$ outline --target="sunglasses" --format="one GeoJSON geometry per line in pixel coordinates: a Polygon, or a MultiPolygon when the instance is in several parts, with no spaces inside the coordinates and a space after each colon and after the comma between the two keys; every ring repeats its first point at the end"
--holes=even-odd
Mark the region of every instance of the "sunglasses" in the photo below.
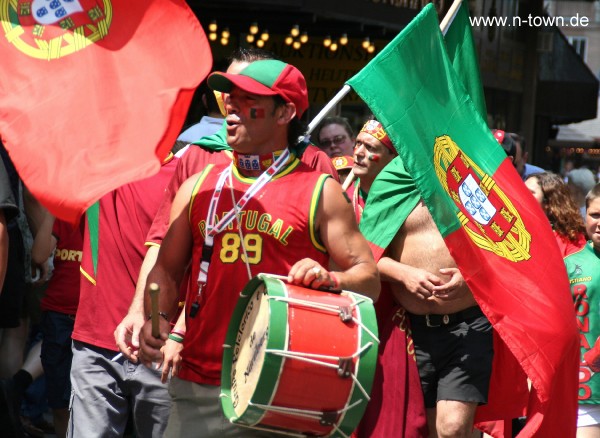
{"type": "Polygon", "coordinates": [[[337,136],[336,136],[331,139],[320,139],[319,143],[321,147],[330,147],[334,145],[338,145],[342,143],[346,140],[347,136],[345,135],[339,135],[337,136]]]}

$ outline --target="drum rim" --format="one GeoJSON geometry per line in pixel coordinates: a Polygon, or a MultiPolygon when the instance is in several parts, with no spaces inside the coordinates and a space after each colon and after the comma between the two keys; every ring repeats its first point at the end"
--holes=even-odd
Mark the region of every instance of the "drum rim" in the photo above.
{"type": "MultiPolygon", "coordinates": [[[[358,358],[355,368],[357,369],[357,380],[361,383],[368,394],[371,394],[377,362],[378,354],[378,339],[373,339],[371,335],[361,326],[359,331],[360,335],[360,342],[359,348],[364,348],[369,342],[373,342],[373,347],[365,351],[363,355],[358,358]]],[[[372,300],[365,296],[348,291],[343,291],[342,294],[346,294],[352,297],[355,302],[367,298],[364,302],[356,306],[358,319],[365,324],[367,329],[371,331],[375,336],[379,336],[374,306],[363,305],[368,302],[372,305],[372,300]],[[372,324],[367,324],[368,320],[372,324]]],[[[369,401],[364,399],[364,402],[359,404],[354,408],[341,415],[337,424],[339,429],[343,432],[349,435],[357,428],[364,415],[369,401]]],[[[365,397],[355,383],[354,383],[350,392],[346,406],[350,406],[365,397]]]]}
{"type": "MultiPolygon", "coordinates": [[[[279,280],[271,277],[267,274],[259,274],[246,285],[241,294],[229,324],[225,344],[233,347],[224,349],[221,379],[221,404],[225,415],[230,422],[249,426],[253,426],[260,422],[266,413],[263,409],[249,405],[242,414],[238,416],[233,405],[231,394],[231,374],[234,348],[240,322],[250,301],[259,287],[263,284],[267,287],[271,296],[286,296],[285,284],[279,280]]],[[[275,375],[279,376],[285,359],[279,356],[269,355],[264,364],[256,383],[256,387],[251,399],[255,403],[269,405],[276,393],[279,378],[274,379],[271,377],[273,368],[279,370],[275,375]]],[[[266,349],[282,350],[287,348],[288,340],[287,324],[288,316],[286,303],[275,300],[269,300],[269,327],[282,326],[286,327],[285,333],[282,337],[274,330],[269,330],[266,349]]]]}

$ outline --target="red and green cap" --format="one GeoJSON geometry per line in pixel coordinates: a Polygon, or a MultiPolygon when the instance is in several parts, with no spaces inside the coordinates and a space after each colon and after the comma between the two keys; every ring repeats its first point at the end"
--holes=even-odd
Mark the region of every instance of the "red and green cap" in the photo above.
{"type": "Polygon", "coordinates": [[[305,78],[296,67],[278,60],[259,60],[253,62],[238,74],[231,74],[220,72],[212,73],[208,78],[208,86],[214,90],[228,93],[235,86],[249,93],[266,96],[280,95],[286,102],[295,104],[298,119],[308,109],[308,93],[305,78]]]}

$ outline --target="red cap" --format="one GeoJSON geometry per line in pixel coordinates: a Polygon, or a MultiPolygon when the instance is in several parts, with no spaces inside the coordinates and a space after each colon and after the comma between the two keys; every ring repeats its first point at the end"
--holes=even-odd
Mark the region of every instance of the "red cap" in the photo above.
{"type": "Polygon", "coordinates": [[[267,96],[280,95],[286,102],[295,104],[297,117],[300,118],[309,106],[307,88],[305,78],[296,67],[277,60],[261,60],[253,62],[238,74],[231,74],[219,72],[212,73],[208,78],[208,86],[214,90],[224,92],[229,92],[234,85],[249,93],[267,96]]]}
{"type": "Polygon", "coordinates": [[[354,161],[352,157],[350,156],[343,156],[339,157],[335,157],[331,158],[332,163],[335,168],[339,171],[339,170],[350,169],[354,166],[354,161]]]}

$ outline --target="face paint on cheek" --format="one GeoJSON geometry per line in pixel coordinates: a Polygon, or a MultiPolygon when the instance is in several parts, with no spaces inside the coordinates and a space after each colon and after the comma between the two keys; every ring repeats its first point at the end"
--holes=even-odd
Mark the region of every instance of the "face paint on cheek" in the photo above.
{"type": "Polygon", "coordinates": [[[254,108],[250,108],[250,118],[255,119],[261,119],[265,117],[265,112],[264,108],[260,108],[252,107],[254,108]]]}
{"type": "Polygon", "coordinates": [[[369,153],[368,156],[368,160],[371,161],[376,162],[380,160],[380,154],[369,153]]]}

